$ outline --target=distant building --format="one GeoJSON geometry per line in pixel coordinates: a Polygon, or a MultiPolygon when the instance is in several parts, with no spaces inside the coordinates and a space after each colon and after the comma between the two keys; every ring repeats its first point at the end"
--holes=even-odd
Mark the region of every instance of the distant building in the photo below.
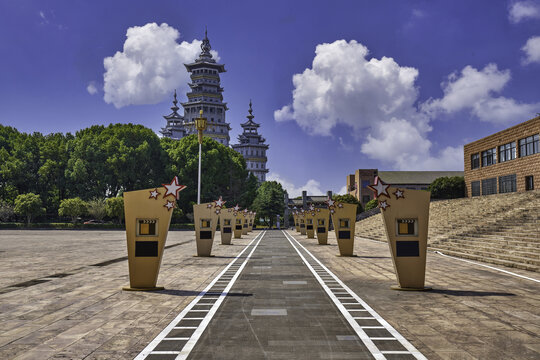
{"type": "Polygon", "coordinates": [[[466,192],[468,197],[511,192],[522,192],[540,188],[540,116],[468,144],[464,145],[464,161],[466,192]]]}
{"type": "Polygon", "coordinates": [[[198,59],[194,62],[189,64],[185,64],[186,69],[190,73],[191,83],[188,84],[192,90],[187,93],[188,101],[181,104],[184,110],[184,115],[180,116],[178,113],[177,99],[175,90],[172,110],[174,111],[169,115],[164,117],[168,124],[160,131],[163,136],[178,140],[188,135],[197,133],[195,125],[195,120],[199,115],[199,111],[203,109],[203,116],[207,118],[208,124],[207,128],[204,132],[204,135],[210,137],[228,147],[230,139],[229,133],[230,129],[230,124],[226,123],[225,117],[225,113],[228,109],[227,104],[223,102],[223,89],[220,85],[220,76],[219,74],[226,71],[224,65],[216,63],[210,52],[211,47],[205,31],[205,37],[201,45],[201,52],[198,59]]]}
{"type": "Polygon", "coordinates": [[[358,199],[364,207],[374,196],[373,192],[367,186],[373,184],[376,176],[386,183],[396,187],[400,187],[406,189],[427,190],[430,184],[436,179],[442,177],[464,176],[464,172],[460,171],[378,171],[378,169],[359,169],[353,174],[347,176],[347,193],[358,199]]]}
{"type": "Polygon", "coordinates": [[[239,143],[232,145],[232,148],[239,153],[242,154],[246,161],[248,171],[254,174],[260,182],[266,181],[266,173],[268,173],[266,151],[270,146],[264,143],[266,140],[257,132],[260,125],[253,121],[254,118],[251,101],[250,100],[247,118],[249,120],[241,124],[244,132],[238,136],[239,143]]]}

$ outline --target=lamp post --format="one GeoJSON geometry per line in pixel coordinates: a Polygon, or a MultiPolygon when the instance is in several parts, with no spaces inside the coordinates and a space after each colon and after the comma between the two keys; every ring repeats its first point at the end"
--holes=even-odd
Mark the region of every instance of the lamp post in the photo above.
{"type": "Polygon", "coordinates": [[[198,178],[198,185],[197,200],[197,204],[200,204],[201,182],[201,155],[202,149],[203,131],[206,129],[207,125],[207,119],[201,115],[203,115],[203,111],[201,108],[199,115],[199,117],[195,119],[195,125],[197,129],[198,133],[199,151],[199,155],[198,178]]]}

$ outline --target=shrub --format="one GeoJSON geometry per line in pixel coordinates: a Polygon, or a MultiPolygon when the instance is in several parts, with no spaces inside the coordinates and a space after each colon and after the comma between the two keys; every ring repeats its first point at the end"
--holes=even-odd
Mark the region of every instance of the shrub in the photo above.
{"type": "Polygon", "coordinates": [[[378,205],[378,201],[377,199],[373,199],[366,203],[365,210],[366,211],[370,210],[377,207],[378,205]]]}
{"type": "Polygon", "coordinates": [[[61,216],[66,216],[71,217],[73,223],[75,223],[78,217],[85,214],[87,206],[86,202],[78,197],[75,198],[65,199],[60,202],[58,213],[61,216]]]}
{"type": "Polygon", "coordinates": [[[106,199],[106,211],[108,216],[113,218],[117,218],[119,223],[121,223],[123,218],[124,218],[124,202],[122,197],[113,197],[115,198],[110,198],[106,199]]]}
{"type": "Polygon", "coordinates": [[[456,176],[454,177],[445,177],[437,178],[428,188],[431,192],[431,198],[436,199],[447,199],[460,198],[465,196],[465,182],[463,177],[456,176]]]}
{"type": "Polygon", "coordinates": [[[9,204],[4,202],[0,202],[0,220],[4,222],[6,222],[14,215],[14,211],[13,206],[9,204]]]}
{"type": "Polygon", "coordinates": [[[92,217],[94,219],[99,220],[101,221],[107,214],[107,208],[105,199],[104,199],[95,198],[87,202],[87,211],[88,215],[92,217]]]}

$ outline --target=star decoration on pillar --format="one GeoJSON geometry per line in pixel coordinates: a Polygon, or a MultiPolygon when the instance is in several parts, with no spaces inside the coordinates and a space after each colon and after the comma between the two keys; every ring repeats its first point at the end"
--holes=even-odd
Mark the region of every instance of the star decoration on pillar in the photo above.
{"type": "Polygon", "coordinates": [[[375,184],[369,185],[368,188],[375,192],[375,198],[379,198],[382,194],[383,195],[389,198],[390,197],[387,190],[391,186],[385,183],[377,176],[375,178],[375,184]]]}
{"type": "Polygon", "coordinates": [[[246,215],[248,214],[248,209],[247,208],[243,210],[245,216],[246,215]]]}
{"type": "Polygon", "coordinates": [[[214,207],[218,208],[222,208],[223,206],[223,205],[227,202],[222,200],[222,196],[220,196],[219,199],[214,201],[214,207]]]}
{"type": "Polygon", "coordinates": [[[166,207],[169,212],[172,208],[174,208],[175,203],[174,202],[174,201],[167,200],[167,203],[163,206],[166,207]]]}
{"type": "Polygon", "coordinates": [[[317,208],[316,211],[319,212],[321,211],[320,208],[317,208]]]}
{"type": "Polygon", "coordinates": [[[153,190],[150,190],[150,197],[148,198],[154,198],[156,201],[158,198],[158,197],[160,194],[157,188],[153,190]]]}
{"type": "Polygon", "coordinates": [[[315,216],[315,212],[312,212],[311,215],[314,216],[315,216]]]}
{"type": "Polygon", "coordinates": [[[310,211],[314,211],[315,209],[314,205],[312,203],[309,208],[310,211]]]}
{"type": "Polygon", "coordinates": [[[235,212],[237,212],[241,209],[240,208],[238,204],[233,208],[235,212]]]}
{"type": "Polygon", "coordinates": [[[207,208],[212,208],[213,206],[210,202],[208,205],[207,203],[207,208]]]}
{"type": "Polygon", "coordinates": [[[330,208],[330,213],[333,214],[335,213],[335,209],[333,207],[331,210],[330,208]]]}
{"type": "Polygon", "coordinates": [[[383,202],[382,200],[379,204],[379,206],[383,211],[387,209],[387,207],[391,207],[390,206],[385,199],[383,202]]]}
{"type": "Polygon", "coordinates": [[[343,204],[341,203],[339,203],[338,206],[339,208],[343,208],[343,204]]]}
{"type": "Polygon", "coordinates": [[[326,202],[327,203],[329,208],[333,208],[335,203],[334,199],[333,201],[329,196],[326,202]]]}
{"type": "Polygon", "coordinates": [[[172,195],[177,199],[179,198],[179,192],[186,188],[186,186],[184,185],[180,185],[178,181],[178,177],[176,175],[171,182],[170,184],[161,184],[166,188],[166,192],[164,196],[165,197],[172,195]]]}
{"type": "Polygon", "coordinates": [[[400,198],[404,198],[404,190],[398,189],[393,193],[395,195],[396,199],[396,200],[400,198]]]}
{"type": "Polygon", "coordinates": [[[222,209],[216,208],[215,212],[218,216],[220,214],[221,210],[222,209]]]}

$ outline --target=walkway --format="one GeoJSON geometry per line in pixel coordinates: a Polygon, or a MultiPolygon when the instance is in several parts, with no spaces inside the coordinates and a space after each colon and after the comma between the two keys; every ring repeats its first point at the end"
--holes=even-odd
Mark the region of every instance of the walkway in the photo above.
{"type": "Polygon", "coordinates": [[[136,359],[294,359],[426,359],[417,350],[289,234],[275,230],[262,233],[249,244],[243,252],[185,309],[168,326],[136,359]]]}

